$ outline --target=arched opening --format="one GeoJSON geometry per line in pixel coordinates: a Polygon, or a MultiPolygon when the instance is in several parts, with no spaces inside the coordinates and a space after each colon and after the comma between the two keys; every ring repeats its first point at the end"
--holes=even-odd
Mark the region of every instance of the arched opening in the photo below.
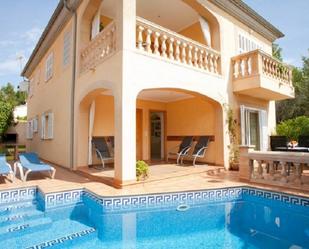
{"type": "Polygon", "coordinates": [[[77,126],[77,134],[78,138],[76,143],[77,149],[77,170],[82,171],[82,172],[94,177],[104,176],[105,182],[112,184],[114,176],[114,155],[115,157],[114,148],[114,122],[115,118],[114,103],[114,97],[111,90],[101,88],[92,91],[82,98],[79,107],[79,112],[77,126]]]}
{"type": "Polygon", "coordinates": [[[201,94],[179,89],[152,89],[142,90],[137,96],[136,105],[137,111],[136,122],[136,155],[138,160],[143,160],[153,164],[175,164],[178,155],[169,155],[176,147],[176,153],[180,144],[185,137],[193,137],[193,143],[190,149],[190,153],[183,158],[187,165],[192,165],[193,161],[192,154],[199,140],[203,137],[209,137],[209,142],[202,156],[196,159],[197,164],[220,165],[224,165],[224,158],[223,154],[224,142],[223,143],[224,135],[224,125],[222,107],[219,103],[201,94]]]}
{"type": "Polygon", "coordinates": [[[193,40],[217,50],[220,51],[220,33],[219,24],[215,16],[201,5],[194,3],[197,1],[183,0],[168,0],[170,1],[162,0],[151,1],[147,0],[136,0],[136,15],[145,19],[193,40]]]}

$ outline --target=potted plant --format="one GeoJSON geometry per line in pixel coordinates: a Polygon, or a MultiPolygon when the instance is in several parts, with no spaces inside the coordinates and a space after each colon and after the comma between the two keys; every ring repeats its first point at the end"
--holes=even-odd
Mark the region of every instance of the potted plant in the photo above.
{"type": "Polygon", "coordinates": [[[148,177],[148,173],[149,167],[147,163],[144,161],[140,160],[136,162],[136,173],[137,181],[144,180],[148,177]]]}

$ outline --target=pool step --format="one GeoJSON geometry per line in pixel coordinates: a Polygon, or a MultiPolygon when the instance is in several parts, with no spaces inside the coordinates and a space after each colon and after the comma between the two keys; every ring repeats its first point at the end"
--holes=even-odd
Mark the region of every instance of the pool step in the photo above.
{"type": "Polygon", "coordinates": [[[88,229],[83,230],[73,233],[47,241],[42,242],[32,246],[25,248],[28,249],[38,249],[49,248],[56,249],[69,248],[73,248],[76,246],[74,245],[79,245],[93,239],[97,237],[97,231],[93,228],[89,227],[88,229]]]}
{"type": "Polygon", "coordinates": [[[30,220],[22,222],[22,223],[0,227],[0,239],[4,239],[9,238],[13,236],[20,236],[38,231],[47,228],[51,225],[52,221],[50,218],[37,218],[39,219],[30,220]]]}
{"type": "Polygon", "coordinates": [[[24,202],[12,204],[5,205],[1,205],[0,208],[0,216],[16,213],[23,212],[27,210],[27,211],[33,209],[37,209],[37,204],[38,203],[30,201],[32,202],[24,202]]]}
{"type": "Polygon", "coordinates": [[[27,211],[21,210],[21,212],[11,214],[4,216],[0,216],[0,227],[1,227],[13,224],[17,225],[18,224],[21,222],[27,221],[28,220],[40,218],[44,216],[44,212],[35,209],[33,210],[29,210],[27,211]]]}

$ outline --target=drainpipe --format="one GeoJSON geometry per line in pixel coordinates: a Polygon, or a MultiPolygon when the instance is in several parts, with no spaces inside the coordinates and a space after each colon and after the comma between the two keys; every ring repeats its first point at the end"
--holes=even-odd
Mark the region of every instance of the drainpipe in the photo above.
{"type": "Polygon", "coordinates": [[[71,100],[70,107],[71,109],[70,118],[70,161],[69,165],[71,170],[75,169],[74,168],[74,134],[75,126],[74,121],[75,115],[74,111],[75,107],[75,93],[76,73],[76,63],[77,65],[76,58],[76,52],[77,48],[76,44],[77,38],[77,17],[76,8],[69,7],[68,0],[63,0],[63,1],[65,8],[73,14],[74,21],[73,26],[73,58],[72,73],[71,94],[71,100]]]}

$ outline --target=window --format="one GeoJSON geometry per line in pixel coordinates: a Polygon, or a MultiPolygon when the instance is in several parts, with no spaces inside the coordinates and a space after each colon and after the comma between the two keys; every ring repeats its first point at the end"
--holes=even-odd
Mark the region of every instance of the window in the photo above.
{"type": "Polygon", "coordinates": [[[27,128],[26,135],[27,139],[32,139],[33,137],[33,131],[32,127],[33,125],[32,120],[28,120],[30,121],[27,121],[27,128]]]}
{"type": "Polygon", "coordinates": [[[36,117],[32,119],[32,129],[33,133],[37,133],[38,131],[38,117],[36,117]]]}
{"type": "Polygon", "coordinates": [[[42,113],[41,120],[41,139],[45,140],[46,139],[53,139],[53,127],[54,119],[53,114],[52,112],[48,112],[43,114],[42,113]]]}
{"type": "Polygon", "coordinates": [[[100,11],[98,11],[93,18],[91,25],[91,40],[95,38],[100,32],[100,11]]]}
{"type": "Polygon", "coordinates": [[[46,60],[46,63],[45,67],[46,65],[45,71],[46,69],[45,74],[45,80],[47,81],[52,77],[53,73],[53,62],[54,58],[52,57],[54,57],[52,51],[48,56],[46,60]]]}
{"type": "Polygon", "coordinates": [[[268,148],[268,134],[267,113],[265,110],[252,108],[242,105],[240,106],[241,118],[241,141],[243,145],[254,145],[256,150],[266,151],[268,148]]]}
{"type": "Polygon", "coordinates": [[[242,34],[239,34],[238,37],[238,50],[239,54],[244,53],[258,49],[262,49],[262,46],[258,45],[258,43],[242,34]]]}
{"type": "Polygon", "coordinates": [[[68,65],[70,61],[71,51],[71,32],[69,31],[64,34],[63,52],[63,66],[64,66],[68,65]]]}

